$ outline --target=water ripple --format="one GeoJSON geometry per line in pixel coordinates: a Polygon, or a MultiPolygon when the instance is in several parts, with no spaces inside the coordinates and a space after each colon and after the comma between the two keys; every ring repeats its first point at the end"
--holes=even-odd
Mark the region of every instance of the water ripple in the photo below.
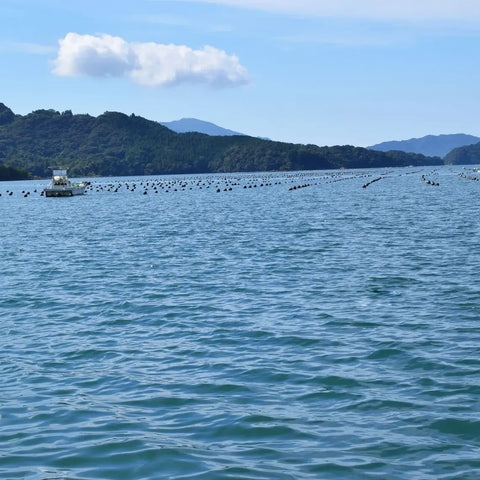
{"type": "MultiPolygon", "coordinates": [[[[148,195],[130,191],[108,192],[108,184],[146,179],[95,179],[98,191],[70,199],[0,197],[2,236],[2,265],[0,309],[0,477],[10,479],[280,479],[476,479],[480,477],[479,308],[477,241],[480,228],[472,209],[478,198],[478,184],[463,181],[446,167],[438,169],[441,187],[432,190],[406,169],[393,169],[389,172],[309,172],[155,178],[149,181],[188,183],[193,188],[148,195]],[[384,179],[362,190],[365,174],[384,179]],[[288,190],[301,182],[310,188],[288,190]],[[242,189],[250,182],[258,187],[242,189]]],[[[9,184],[4,188],[25,188],[22,182],[9,184]]]]}

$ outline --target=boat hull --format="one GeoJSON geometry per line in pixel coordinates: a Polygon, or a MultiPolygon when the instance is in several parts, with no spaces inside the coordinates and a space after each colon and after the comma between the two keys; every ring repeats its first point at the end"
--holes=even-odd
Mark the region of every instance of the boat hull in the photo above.
{"type": "Polygon", "coordinates": [[[85,187],[79,187],[77,188],[45,188],[44,193],[46,197],[69,197],[79,195],[83,195],[85,192],[85,187]]]}

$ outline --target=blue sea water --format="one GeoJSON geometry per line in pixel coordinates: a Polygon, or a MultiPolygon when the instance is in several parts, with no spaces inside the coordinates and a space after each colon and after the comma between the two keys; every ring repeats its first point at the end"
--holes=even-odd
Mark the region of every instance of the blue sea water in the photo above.
{"type": "Polygon", "coordinates": [[[0,183],[1,276],[0,283],[0,478],[5,479],[451,479],[480,479],[480,256],[479,183],[463,177],[476,175],[469,169],[444,167],[373,170],[94,179],[86,196],[46,199],[39,194],[46,181],[0,183]]]}

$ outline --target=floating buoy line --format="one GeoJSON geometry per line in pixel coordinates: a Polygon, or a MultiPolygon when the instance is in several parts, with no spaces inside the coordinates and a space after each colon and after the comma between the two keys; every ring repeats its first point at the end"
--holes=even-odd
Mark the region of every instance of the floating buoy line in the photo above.
{"type": "MultiPolygon", "coordinates": [[[[219,194],[225,194],[242,191],[261,191],[272,189],[294,192],[308,188],[326,186],[342,182],[349,182],[364,189],[381,180],[385,181],[396,176],[411,175],[421,173],[420,178],[425,184],[432,186],[439,186],[439,182],[431,178],[438,173],[437,169],[424,174],[418,169],[406,171],[403,169],[385,170],[379,176],[373,177],[378,170],[348,170],[326,171],[282,172],[233,174],[223,175],[215,174],[175,176],[161,176],[153,178],[143,177],[133,177],[126,179],[114,179],[104,178],[100,181],[90,180],[84,192],[90,195],[101,194],[135,193],[147,196],[166,194],[175,194],[197,190],[219,194]]],[[[45,184],[31,184],[30,189],[24,187],[26,183],[22,182],[22,190],[15,191],[11,186],[16,182],[8,182],[9,188],[2,191],[0,181],[0,198],[17,197],[32,198],[44,195],[43,191],[45,184]]],[[[452,171],[451,173],[468,180],[479,181],[478,177],[452,171]]]]}
{"type": "Polygon", "coordinates": [[[466,176],[465,174],[461,173],[459,173],[458,176],[462,178],[474,181],[479,181],[479,178],[471,176],[466,176]]]}
{"type": "Polygon", "coordinates": [[[427,178],[423,175],[421,175],[421,180],[427,184],[430,185],[435,186],[439,186],[439,183],[432,180],[426,179],[427,178]]]}
{"type": "Polygon", "coordinates": [[[374,183],[383,179],[385,177],[378,177],[374,179],[369,182],[365,183],[362,187],[362,188],[366,188],[370,185],[374,183]]]}

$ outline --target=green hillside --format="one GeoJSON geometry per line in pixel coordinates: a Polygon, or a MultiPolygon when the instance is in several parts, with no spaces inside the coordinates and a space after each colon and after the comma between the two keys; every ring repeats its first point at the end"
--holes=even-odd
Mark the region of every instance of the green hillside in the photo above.
{"type": "Polygon", "coordinates": [[[352,146],[323,147],[277,142],[246,136],[210,136],[198,133],[176,133],[156,122],[150,121],[138,116],[112,112],[107,112],[97,117],[86,115],[73,115],[70,111],[38,110],[24,116],[15,115],[6,105],[0,104],[0,163],[23,168],[37,176],[49,176],[51,166],[66,166],[72,176],[85,176],[96,175],[105,176],[258,171],[327,169],[423,165],[438,165],[443,163],[440,158],[400,152],[380,152],[352,146]]]}
{"type": "Polygon", "coordinates": [[[32,175],[23,168],[18,168],[10,166],[11,165],[0,164],[0,181],[22,180],[33,179],[32,175]]]}
{"type": "Polygon", "coordinates": [[[444,158],[445,164],[456,165],[463,165],[480,164],[480,142],[475,144],[466,146],[459,147],[453,150],[444,158]]]}

